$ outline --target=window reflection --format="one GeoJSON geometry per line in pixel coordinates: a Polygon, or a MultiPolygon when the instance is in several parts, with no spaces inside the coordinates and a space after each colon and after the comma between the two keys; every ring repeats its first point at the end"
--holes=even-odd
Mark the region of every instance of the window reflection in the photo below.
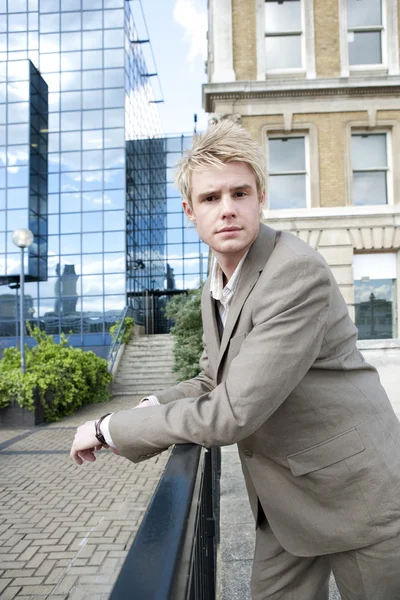
{"type": "Polygon", "coordinates": [[[8,51],[16,51],[23,50],[27,48],[27,32],[21,32],[17,33],[8,33],[8,51]]]}
{"type": "Polygon", "coordinates": [[[119,232],[104,232],[104,251],[107,252],[119,251],[123,251],[125,246],[125,235],[123,231],[119,232]]]}
{"type": "Polygon", "coordinates": [[[125,100],[125,92],[123,87],[118,89],[104,89],[104,106],[108,108],[109,107],[120,107],[124,106],[125,100]]]}
{"type": "Polygon", "coordinates": [[[86,89],[94,89],[102,87],[103,75],[103,71],[99,69],[100,70],[83,71],[82,76],[82,87],[86,89]]]}
{"type": "Polygon", "coordinates": [[[125,211],[108,211],[107,214],[104,225],[105,230],[125,230],[125,211]]]}
{"type": "Polygon", "coordinates": [[[101,274],[103,271],[103,254],[88,254],[82,256],[82,274],[101,274]]]}
{"type": "Polygon", "coordinates": [[[96,170],[102,168],[102,151],[84,151],[82,154],[83,158],[82,163],[83,169],[88,170],[96,170]]]}
{"type": "Polygon", "coordinates": [[[88,129],[95,130],[102,126],[102,116],[103,114],[101,110],[94,110],[90,111],[83,111],[83,130],[88,129]]]}
{"type": "Polygon", "coordinates": [[[82,63],[83,69],[97,69],[102,68],[102,54],[97,51],[88,51],[90,50],[82,52],[82,63]]]}
{"type": "Polygon", "coordinates": [[[83,109],[97,109],[102,108],[103,104],[103,94],[101,90],[96,91],[84,91],[82,94],[82,103],[83,109]]]}
{"type": "Polygon", "coordinates": [[[8,14],[8,31],[13,32],[26,31],[27,27],[27,14],[8,14]]]}
{"type": "Polygon", "coordinates": [[[93,192],[84,192],[82,195],[82,211],[95,211],[102,207],[103,202],[102,197],[103,194],[101,190],[93,192]]]}
{"type": "Polygon", "coordinates": [[[40,15],[40,29],[41,33],[45,33],[58,32],[60,28],[60,17],[57,13],[55,14],[44,14],[40,15]]]}
{"type": "Polygon", "coordinates": [[[82,93],[79,91],[74,91],[70,92],[63,92],[61,100],[61,107],[63,111],[70,110],[80,110],[82,102],[82,93]]]}
{"type": "Polygon", "coordinates": [[[81,150],[81,141],[80,136],[73,132],[63,132],[61,139],[61,147],[63,151],[74,150],[81,150]]]}
{"type": "Polygon", "coordinates": [[[104,255],[104,273],[125,273],[125,253],[109,253],[104,255]]]}
{"type": "Polygon", "coordinates": [[[83,49],[98,49],[102,48],[103,36],[102,31],[87,31],[83,37],[83,49]]]}
{"type": "Polygon", "coordinates": [[[101,232],[103,229],[103,212],[91,212],[89,213],[83,213],[82,218],[82,232],[94,232],[96,231],[101,232]]]}
{"type": "Polygon", "coordinates": [[[124,52],[120,48],[115,50],[104,50],[104,68],[123,67],[124,65],[124,52]]]}
{"type": "Polygon", "coordinates": [[[64,131],[72,130],[76,130],[80,129],[81,125],[81,113],[77,111],[76,112],[70,111],[69,112],[61,113],[61,130],[64,131]]]}
{"type": "Polygon", "coordinates": [[[61,211],[64,213],[75,212],[80,211],[81,207],[81,195],[78,193],[63,193],[60,195],[61,205],[61,211]]]}
{"type": "Polygon", "coordinates": [[[109,129],[104,132],[104,148],[122,147],[126,146],[125,145],[125,133],[124,129],[120,128],[121,129],[112,129],[114,130],[109,129]]]}
{"type": "Polygon", "coordinates": [[[103,237],[102,233],[87,233],[83,238],[83,243],[82,250],[84,253],[103,252],[103,243],[102,239],[103,237]]]}
{"type": "Polygon", "coordinates": [[[61,0],[61,11],[69,11],[80,10],[81,8],[81,0],[61,0]]]}
{"type": "Polygon", "coordinates": [[[69,235],[65,235],[61,236],[60,241],[60,248],[61,254],[73,254],[81,252],[81,235],[77,234],[71,234],[69,235]]]}
{"type": "Polygon", "coordinates": [[[106,69],[104,72],[104,86],[107,88],[113,87],[113,88],[117,87],[121,87],[124,85],[125,75],[124,69],[106,69]]]}
{"type": "Polygon", "coordinates": [[[108,170],[104,172],[104,189],[115,189],[124,187],[125,183],[125,172],[123,169],[115,170],[108,170]]]}
{"type": "Polygon", "coordinates": [[[125,190],[111,190],[104,193],[104,210],[111,210],[120,208],[121,209],[125,207],[125,190]]]}
{"type": "Polygon", "coordinates": [[[104,48],[109,48],[124,47],[124,29],[119,29],[104,30],[104,48]]]}
{"type": "Polygon", "coordinates": [[[52,34],[40,34],[40,52],[60,52],[60,36],[57,32],[52,34]]]}
{"type": "Polygon", "coordinates": [[[102,189],[103,175],[103,171],[82,171],[82,191],[93,191],[102,189]]]}
{"type": "Polygon", "coordinates": [[[102,11],[91,10],[90,12],[82,12],[82,28],[85,30],[94,30],[102,28],[103,24],[102,11]]]}
{"type": "Polygon", "coordinates": [[[81,49],[81,36],[74,33],[61,33],[61,50],[64,51],[73,50],[77,50],[81,49]]]}
{"type": "Polygon", "coordinates": [[[81,52],[70,52],[61,54],[61,69],[64,71],[78,70],[81,69],[81,52]]]}
{"type": "Polygon", "coordinates": [[[65,32],[66,31],[76,31],[81,29],[81,12],[70,12],[66,13],[61,13],[61,31],[65,32]]]}
{"type": "Polygon", "coordinates": [[[123,148],[119,149],[111,150],[106,150],[104,153],[104,168],[121,167],[125,164],[125,152],[123,148]]]}

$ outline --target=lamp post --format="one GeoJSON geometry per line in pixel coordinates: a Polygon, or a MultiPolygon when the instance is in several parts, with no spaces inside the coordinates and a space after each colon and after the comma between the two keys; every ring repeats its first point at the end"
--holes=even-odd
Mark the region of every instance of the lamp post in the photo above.
{"type": "Polygon", "coordinates": [[[32,245],[34,238],[33,233],[28,229],[23,228],[12,231],[12,240],[15,245],[21,249],[21,259],[20,282],[20,339],[21,361],[21,369],[22,373],[25,373],[25,363],[24,340],[24,267],[24,250],[32,245]]]}

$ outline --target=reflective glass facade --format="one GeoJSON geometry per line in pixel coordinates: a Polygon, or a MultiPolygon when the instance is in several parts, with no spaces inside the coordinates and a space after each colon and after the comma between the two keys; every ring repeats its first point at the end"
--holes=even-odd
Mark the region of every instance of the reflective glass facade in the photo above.
{"type": "Polygon", "coordinates": [[[136,321],[145,325],[147,332],[165,331],[167,326],[163,310],[170,295],[198,286],[206,277],[208,250],[183,215],[180,198],[172,183],[173,169],[185,148],[191,145],[191,136],[163,137],[152,85],[152,78],[143,56],[143,36],[136,30],[133,9],[141,8],[140,1],[104,0],[0,0],[0,137],[0,222],[0,314],[0,345],[13,344],[18,330],[17,294],[7,287],[11,275],[18,281],[19,251],[7,241],[13,229],[29,226],[36,235],[27,270],[25,319],[51,334],[71,333],[71,344],[105,350],[109,340],[108,330],[128,303],[132,307],[136,321]]]}
{"type": "MultiPolygon", "coordinates": [[[[50,333],[73,332],[71,343],[87,346],[107,343],[107,331],[126,304],[126,217],[127,145],[133,140],[142,137],[161,136],[161,127],[140,45],[134,43],[138,38],[130,3],[122,0],[9,0],[0,0],[0,65],[14,73],[22,72],[29,59],[39,70],[48,87],[48,126],[41,129],[48,129],[48,177],[46,213],[48,224],[41,229],[47,238],[48,276],[44,281],[31,281],[26,284],[26,296],[29,300],[31,320],[50,333]]],[[[11,199],[7,205],[8,230],[26,226],[26,205],[20,207],[21,197],[14,194],[11,171],[7,186],[11,199]]],[[[7,307],[8,318],[12,317],[15,294],[3,285],[0,289],[0,306],[7,307]]],[[[24,96],[18,108],[27,116],[29,110],[28,80],[20,77],[18,94],[24,96]]],[[[10,136],[15,144],[24,145],[19,154],[21,161],[28,151],[27,131],[20,140],[14,135],[10,136]]],[[[21,164],[17,179],[18,185],[28,189],[28,170],[21,164]]],[[[0,337],[10,335],[10,330],[0,326],[0,337]]],[[[6,247],[6,265],[10,263],[10,249],[6,247]]],[[[3,103],[0,114],[7,114],[7,104],[3,103]]],[[[17,106],[10,114],[18,118],[17,106]]],[[[8,85],[3,77],[0,83],[8,85]]]]}

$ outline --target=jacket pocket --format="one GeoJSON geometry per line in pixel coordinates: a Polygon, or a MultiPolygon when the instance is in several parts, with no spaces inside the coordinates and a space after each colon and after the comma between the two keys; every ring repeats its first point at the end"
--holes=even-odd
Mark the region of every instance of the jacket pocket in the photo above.
{"type": "Polygon", "coordinates": [[[288,463],[293,475],[300,476],[324,468],[357,454],[365,450],[365,446],[356,428],[355,427],[323,442],[301,451],[287,456],[288,463]]]}

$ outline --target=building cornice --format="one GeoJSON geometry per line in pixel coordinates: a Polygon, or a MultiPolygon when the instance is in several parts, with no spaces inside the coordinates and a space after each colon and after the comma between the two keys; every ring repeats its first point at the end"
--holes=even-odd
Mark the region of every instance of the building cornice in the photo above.
{"type": "Polygon", "coordinates": [[[287,98],[303,98],[312,99],[324,97],[330,98],[334,97],[365,96],[395,96],[400,94],[400,76],[374,76],[360,77],[354,78],[317,79],[313,80],[297,79],[286,79],[280,80],[274,79],[262,81],[239,81],[227,83],[208,83],[203,85],[203,105],[206,112],[214,112],[214,105],[216,101],[225,101],[230,102],[262,99],[263,101],[287,98]]]}

